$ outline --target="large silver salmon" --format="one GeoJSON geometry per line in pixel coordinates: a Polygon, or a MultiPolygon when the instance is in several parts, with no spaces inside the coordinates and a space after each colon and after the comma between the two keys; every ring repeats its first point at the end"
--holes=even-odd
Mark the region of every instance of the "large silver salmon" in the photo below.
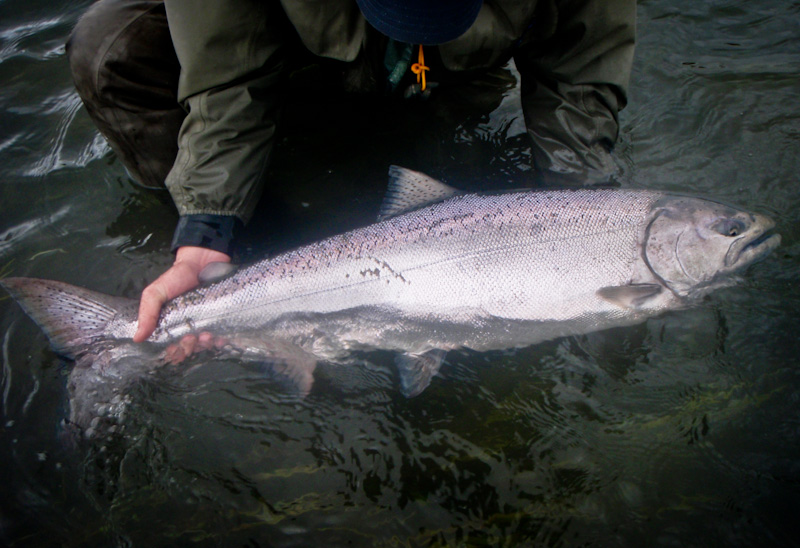
{"type": "MultiPolygon", "coordinates": [[[[524,191],[495,194],[462,194],[420,173],[393,166],[390,172],[390,186],[379,222],[246,266],[224,279],[181,296],[166,305],[151,341],[165,345],[189,334],[207,331],[225,338],[243,357],[276,362],[305,391],[310,390],[313,367],[318,360],[339,361],[355,350],[384,349],[396,351],[403,391],[410,396],[422,392],[438,369],[446,351],[457,348],[484,350],[524,346],[551,338],[635,323],[667,310],[682,307],[707,291],[732,283],[734,273],[768,254],[781,242],[770,219],[705,200],[653,192],[615,189],[524,191]]],[[[130,339],[136,330],[136,301],[107,296],[58,282],[10,277],[1,283],[44,330],[58,352],[80,360],[82,368],[110,349],[130,357],[138,352],[130,339]]]]}

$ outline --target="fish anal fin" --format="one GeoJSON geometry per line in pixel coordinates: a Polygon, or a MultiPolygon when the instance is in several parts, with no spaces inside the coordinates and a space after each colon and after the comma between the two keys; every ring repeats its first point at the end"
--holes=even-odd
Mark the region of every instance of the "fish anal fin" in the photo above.
{"type": "Polygon", "coordinates": [[[285,381],[295,389],[301,397],[310,393],[314,380],[313,374],[317,363],[317,358],[295,345],[284,341],[266,338],[232,337],[223,349],[240,359],[263,364],[274,374],[279,381],[285,381]]]}
{"type": "Polygon", "coordinates": [[[311,359],[307,360],[288,359],[284,361],[274,361],[266,362],[271,370],[279,379],[287,381],[297,392],[299,396],[304,397],[309,394],[313,386],[314,379],[313,375],[316,365],[316,360],[311,359]]]}
{"type": "Polygon", "coordinates": [[[411,398],[418,395],[428,387],[433,377],[437,374],[446,355],[446,350],[434,349],[421,354],[401,354],[397,356],[395,360],[400,378],[401,390],[404,396],[411,398]]]}
{"type": "Polygon", "coordinates": [[[390,167],[388,188],[378,216],[379,221],[440,201],[462,193],[460,191],[422,173],[394,165],[390,167]]]}
{"type": "Polygon", "coordinates": [[[597,291],[597,295],[608,302],[622,308],[634,309],[642,307],[645,302],[661,293],[663,286],[656,284],[631,284],[622,286],[610,286],[602,288],[597,291]]]}

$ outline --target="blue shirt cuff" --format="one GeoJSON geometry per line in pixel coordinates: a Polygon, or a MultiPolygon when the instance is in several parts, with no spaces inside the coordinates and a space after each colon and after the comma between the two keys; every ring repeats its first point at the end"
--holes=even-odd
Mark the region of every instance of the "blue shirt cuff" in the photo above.
{"type": "Polygon", "coordinates": [[[181,216],[175,231],[171,246],[173,253],[180,247],[187,246],[195,246],[214,250],[232,256],[234,240],[244,226],[239,217],[207,214],[195,214],[181,216]]]}

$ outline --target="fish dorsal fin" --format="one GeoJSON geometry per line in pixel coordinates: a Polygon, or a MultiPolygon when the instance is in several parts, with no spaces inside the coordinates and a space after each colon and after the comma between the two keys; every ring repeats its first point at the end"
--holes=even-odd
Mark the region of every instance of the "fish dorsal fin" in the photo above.
{"type": "Polygon", "coordinates": [[[395,360],[400,378],[401,384],[401,391],[407,397],[413,397],[418,395],[427,388],[433,378],[438,372],[444,360],[446,354],[446,350],[434,349],[421,354],[401,354],[397,356],[395,360]]]}
{"type": "Polygon", "coordinates": [[[619,307],[633,309],[640,308],[645,302],[659,294],[663,288],[657,284],[632,284],[623,286],[610,286],[602,288],[597,291],[597,295],[601,298],[619,307]]]}
{"type": "Polygon", "coordinates": [[[389,182],[387,192],[378,216],[379,221],[434,203],[438,202],[461,193],[460,191],[422,173],[394,165],[389,168],[389,182]]]}

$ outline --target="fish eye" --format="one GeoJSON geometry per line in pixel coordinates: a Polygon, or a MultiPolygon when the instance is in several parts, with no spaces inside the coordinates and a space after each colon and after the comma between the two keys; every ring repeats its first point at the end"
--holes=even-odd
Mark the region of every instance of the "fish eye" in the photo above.
{"type": "Polygon", "coordinates": [[[711,226],[711,229],[724,236],[729,237],[734,237],[743,233],[746,229],[746,225],[742,221],[735,219],[720,219],[711,226]]]}

